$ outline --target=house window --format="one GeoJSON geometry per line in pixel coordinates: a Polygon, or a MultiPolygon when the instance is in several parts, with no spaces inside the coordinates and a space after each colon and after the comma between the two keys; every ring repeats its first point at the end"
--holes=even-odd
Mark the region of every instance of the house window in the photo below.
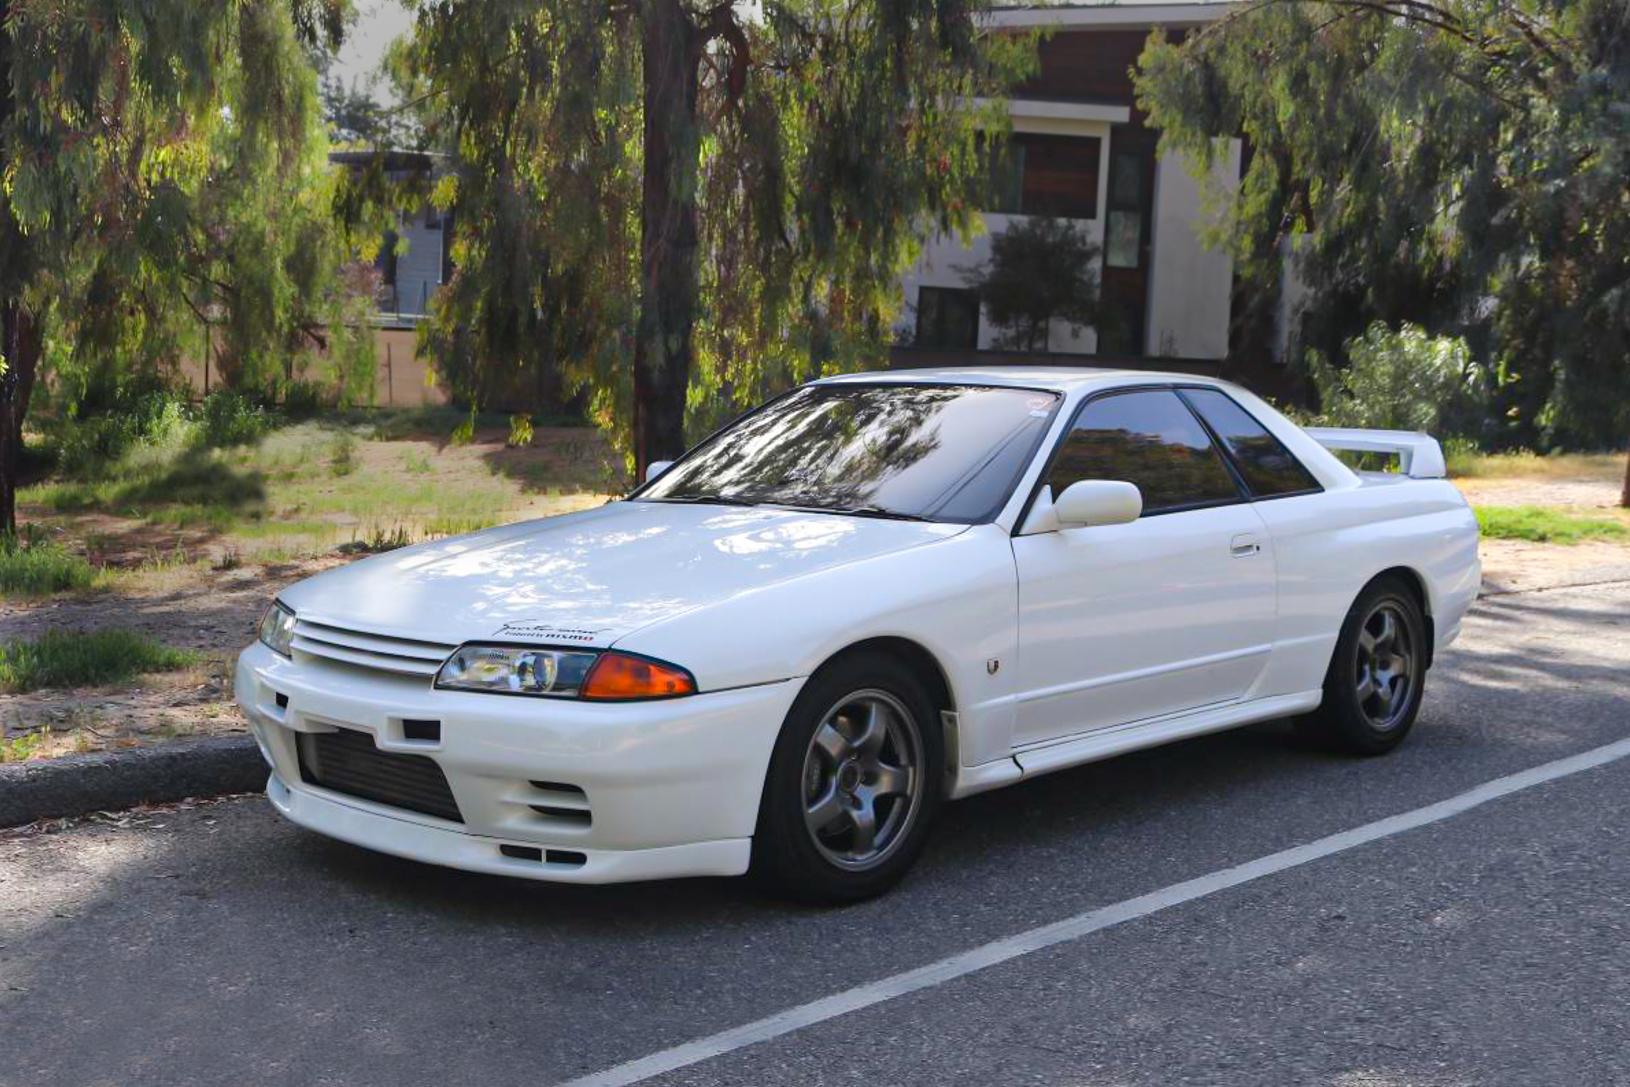
{"type": "Polygon", "coordinates": [[[992,213],[1039,215],[1088,220],[1097,218],[1098,175],[1101,143],[1099,139],[1028,134],[1013,135],[992,158],[992,213]]]}
{"type": "Polygon", "coordinates": [[[1105,257],[1107,266],[1118,268],[1138,268],[1141,262],[1145,209],[1146,182],[1144,175],[1146,162],[1143,156],[1134,152],[1118,152],[1112,157],[1106,226],[1105,257]]]}
{"type": "Polygon", "coordinates": [[[924,286],[918,293],[915,345],[919,347],[953,350],[977,350],[980,310],[978,294],[975,290],[924,286]]]}

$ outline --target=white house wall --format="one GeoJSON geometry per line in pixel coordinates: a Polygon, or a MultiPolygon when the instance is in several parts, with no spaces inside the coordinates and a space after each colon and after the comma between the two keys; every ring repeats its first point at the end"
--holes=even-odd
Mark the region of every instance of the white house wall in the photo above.
{"type": "MultiPolygon", "coordinates": [[[[1200,230],[1207,221],[1201,186],[1181,157],[1169,155],[1158,158],[1155,184],[1146,353],[1152,356],[1219,360],[1228,353],[1232,282],[1232,259],[1226,251],[1208,249],[1201,243],[1200,230]]],[[[1230,140],[1228,153],[1215,164],[1216,178],[1231,189],[1239,183],[1240,141],[1230,140]]]]}
{"type": "Polygon", "coordinates": [[[406,252],[400,253],[397,262],[397,294],[401,313],[424,313],[429,299],[434,296],[441,282],[443,237],[440,226],[432,228],[426,227],[424,214],[420,214],[405,219],[398,229],[399,236],[406,242],[406,252]]]}
{"type": "MultiPolygon", "coordinates": [[[[984,228],[966,247],[953,236],[941,236],[929,241],[916,265],[903,277],[901,283],[908,306],[901,319],[907,331],[914,329],[918,292],[921,287],[967,288],[964,272],[990,258],[992,236],[1004,232],[1012,221],[1027,217],[994,213],[982,213],[984,228]]],[[[1108,123],[1077,118],[1023,117],[1015,103],[1014,131],[1093,137],[1100,140],[1100,163],[1096,203],[1097,217],[1091,220],[1073,220],[1095,246],[1103,247],[1111,130],[1108,123]]],[[[1097,336],[1095,330],[1055,319],[1051,324],[1047,351],[1089,353],[1096,349],[1097,336]]],[[[982,351],[994,348],[1002,330],[992,325],[981,310],[978,346],[982,351]]],[[[1102,256],[1097,270],[1102,274],[1102,256]]],[[[1123,115],[1124,109],[1114,108],[1123,115]]]]}

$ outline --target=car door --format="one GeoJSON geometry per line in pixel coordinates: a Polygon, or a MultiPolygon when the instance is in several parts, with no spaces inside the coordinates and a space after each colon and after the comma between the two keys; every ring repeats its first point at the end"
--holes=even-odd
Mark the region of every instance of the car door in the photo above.
{"type": "Polygon", "coordinates": [[[1047,468],[1044,500],[1082,479],[1124,480],[1138,485],[1144,499],[1143,516],[1131,523],[1047,531],[1013,538],[1019,595],[1019,674],[1014,746],[1026,746],[1098,729],[1234,701],[1246,695],[1271,654],[1276,614],[1276,578],[1271,540],[1234,470],[1188,404],[1171,388],[1143,388],[1100,395],[1082,405],[1047,468]]]}

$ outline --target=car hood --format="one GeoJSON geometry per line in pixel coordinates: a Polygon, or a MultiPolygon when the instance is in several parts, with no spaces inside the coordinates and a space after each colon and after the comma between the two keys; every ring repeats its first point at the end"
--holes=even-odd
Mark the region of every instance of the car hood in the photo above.
{"type": "Polygon", "coordinates": [[[362,631],[448,644],[484,640],[605,647],[645,625],[772,584],[955,536],[967,527],[773,509],[621,501],[579,513],[517,524],[383,554],[322,574],[287,589],[280,597],[301,619],[362,631]]]}

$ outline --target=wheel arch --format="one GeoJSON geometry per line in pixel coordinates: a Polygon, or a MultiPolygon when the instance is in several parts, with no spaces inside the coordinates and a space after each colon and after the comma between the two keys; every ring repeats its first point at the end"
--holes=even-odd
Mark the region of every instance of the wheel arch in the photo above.
{"type": "Polygon", "coordinates": [[[919,641],[899,635],[885,635],[870,637],[850,644],[833,653],[816,668],[815,673],[846,657],[876,653],[892,657],[922,682],[940,720],[924,723],[928,727],[939,727],[943,743],[946,776],[945,789],[949,792],[960,762],[962,745],[961,724],[957,711],[955,692],[946,669],[937,656],[919,641]]]}
{"type": "Polygon", "coordinates": [[[1425,626],[1425,664],[1428,669],[1432,666],[1436,639],[1431,593],[1424,577],[1412,567],[1401,565],[1382,570],[1366,582],[1355,597],[1355,601],[1379,581],[1386,579],[1396,580],[1405,586],[1415,597],[1420,607],[1425,626]]]}
{"type": "Polygon", "coordinates": [[[817,672],[846,657],[871,653],[878,653],[894,657],[910,670],[924,684],[937,711],[954,713],[956,709],[955,695],[945,668],[935,655],[919,642],[903,636],[892,635],[872,637],[852,643],[833,653],[816,668],[817,672]]]}

